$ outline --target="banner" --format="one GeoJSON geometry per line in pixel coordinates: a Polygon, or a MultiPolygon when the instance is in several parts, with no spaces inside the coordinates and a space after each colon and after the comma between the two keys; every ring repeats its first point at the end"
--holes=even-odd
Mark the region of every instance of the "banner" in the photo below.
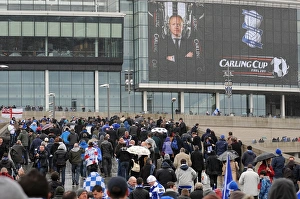
{"type": "Polygon", "coordinates": [[[9,118],[11,119],[13,117],[18,118],[22,118],[23,111],[22,107],[21,109],[3,108],[2,111],[2,117],[5,118],[9,118]]]}
{"type": "Polygon", "coordinates": [[[230,159],[229,155],[227,155],[226,168],[224,179],[224,184],[222,194],[222,199],[229,199],[229,195],[230,191],[228,188],[229,183],[233,180],[232,175],[232,173],[230,163],[230,159]]]}

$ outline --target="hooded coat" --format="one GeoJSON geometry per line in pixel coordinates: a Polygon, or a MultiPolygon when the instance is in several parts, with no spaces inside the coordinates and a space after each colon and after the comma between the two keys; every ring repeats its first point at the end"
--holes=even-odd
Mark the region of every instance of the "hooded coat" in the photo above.
{"type": "Polygon", "coordinates": [[[194,181],[197,177],[197,175],[196,171],[187,165],[186,164],[182,164],[175,172],[177,179],[178,186],[191,186],[191,191],[195,190],[194,189],[194,181]]]}
{"type": "Polygon", "coordinates": [[[161,169],[157,170],[155,177],[156,177],[156,178],[160,183],[161,184],[165,187],[165,190],[167,187],[167,182],[171,181],[172,182],[176,182],[177,180],[176,176],[174,171],[167,162],[163,162],[161,166],[161,169]]]}

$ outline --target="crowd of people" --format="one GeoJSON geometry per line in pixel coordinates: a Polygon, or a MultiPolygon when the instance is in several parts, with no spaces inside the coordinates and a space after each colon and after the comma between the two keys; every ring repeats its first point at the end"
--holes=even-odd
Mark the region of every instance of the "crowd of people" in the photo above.
{"type": "Polygon", "coordinates": [[[223,189],[229,189],[231,199],[254,198],[264,199],[269,198],[297,198],[298,185],[300,180],[300,166],[296,164],[292,156],[286,165],[280,149],[276,149],[274,156],[269,156],[259,161],[250,144],[246,151],[242,152],[242,141],[236,138],[232,132],[217,137],[214,131],[208,128],[204,133],[200,132],[198,123],[189,129],[181,117],[177,122],[160,117],[156,120],[137,115],[135,118],[114,116],[106,119],[99,116],[95,118],[63,118],[59,121],[44,117],[39,120],[32,118],[18,121],[13,117],[7,129],[10,133],[10,139],[7,143],[0,137],[0,184],[10,184],[19,193],[10,193],[16,198],[76,198],[80,199],[93,198],[168,199],[199,199],[222,198],[223,189]],[[78,191],[65,190],[67,164],[71,164],[72,186],[78,191]],[[230,165],[232,180],[225,188],[226,170],[230,165]],[[117,162],[117,177],[112,177],[113,161],[117,162]],[[278,189],[282,184],[290,191],[284,191],[284,196],[278,189]],[[25,171],[22,165],[32,165],[32,169],[25,171]],[[166,131],[155,131],[157,127],[166,129],[166,131]],[[142,147],[135,151],[131,150],[136,146],[142,147]],[[226,164],[228,154],[231,161],[226,164]]]}

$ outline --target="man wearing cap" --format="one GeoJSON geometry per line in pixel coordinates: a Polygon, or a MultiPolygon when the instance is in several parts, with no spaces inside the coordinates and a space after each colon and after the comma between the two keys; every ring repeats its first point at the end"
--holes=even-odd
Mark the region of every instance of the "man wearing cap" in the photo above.
{"type": "Polygon", "coordinates": [[[227,150],[228,144],[225,139],[225,136],[223,135],[221,135],[220,138],[216,143],[216,153],[218,156],[225,152],[227,150]]]}
{"type": "Polygon", "coordinates": [[[81,188],[76,191],[76,196],[77,194],[78,199],[87,199],[88,197],[88,193],[85,189],[81,188]]]}
{"type": "Polygon", "coordinates": [[[259,182],[260,184],[260,178],[258,174],[253,170],[253,168],[252,164],[250,164],[247,166],[247,170],[241,174],[239,181],[239,184],[244,186],[242,190],[244,193],[252,196],[256,199],[258,198],[258,187],[257,189],[259,182]]]}
{"type": "Polygon", "coordinates": [[[285,162],[285,158],[282,155],[282,153],[280,149],[278,148],[277,147],[276,152],[275,150],[277,156],[275,156],[272,160],[271,165],[273,168],[275,174],[273,178],[276,179],[283,177],[283,170],[285,162]]]}
{"type": "Polygon", "coordinates": [[[107,187],[107,192],[108,196],[112,199],[127,199],[128,194],[128,190],[127,183],[123,177],[112,177],[109,181],[107,187]]]}
{"type": "Polygon", "coordinates": [[[150,185],[150,189],[149,194],[151,199],[160,199],[165,192],[165,188],[159,183],[155,177],[156,176],[151,175],[147,178],[147,183],[150,185]]]}

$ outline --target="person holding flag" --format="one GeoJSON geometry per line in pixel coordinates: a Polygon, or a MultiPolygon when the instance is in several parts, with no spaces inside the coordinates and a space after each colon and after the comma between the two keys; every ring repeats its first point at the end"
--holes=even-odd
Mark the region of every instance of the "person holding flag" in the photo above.
{"type": "Polygon", "coordinates": [[[227,155],[226,166],[225,174],[224,179],[224,184],[222,194],[222,199],[229,199],[230,192],[229,188],[228,184],[229,185],[232,180],[233,182],[231,167],[230,163],[230,159],[229,155],[227,155]]]}

